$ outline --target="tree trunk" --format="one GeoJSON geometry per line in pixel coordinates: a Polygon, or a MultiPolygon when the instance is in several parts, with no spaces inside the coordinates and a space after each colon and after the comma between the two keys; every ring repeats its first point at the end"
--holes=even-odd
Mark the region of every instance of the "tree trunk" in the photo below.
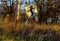
{"type": "Polygon", "coordinates": [[[20,0],[18,0],[18,6],[17,10],[18,8],[17,13],[17,20],[19,20],[20,16],[20,0]]]}

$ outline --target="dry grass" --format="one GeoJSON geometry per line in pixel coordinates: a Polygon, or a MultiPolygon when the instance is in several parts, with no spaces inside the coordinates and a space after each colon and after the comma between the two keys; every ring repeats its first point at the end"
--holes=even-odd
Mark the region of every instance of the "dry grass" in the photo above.
{"type": "MultiPolygon", "coordinates": [[[[2,39],[3,41],[15,41],[16,38],[18,39],[16,41],[24,41],[27,40],[27,38],[30,38],[28,40],[30,39],[30,41],[33,41],[33,38],[36,39],[36,37],[38,37],[42,39],[41,37],[44,37],[46,35],[50,37],[50,33],[51,33],[51,37],[53,35],[54,37],[58,37],[60,39],[60,24],[45,24],[46,23],[38,24],[38,23],[34,22],[33,23],[28,23],[28,24],[24,25],[24,22],[20,22],[20,21],[17,24],[15,24],[15,21],[11,21],[11,20],[9,20],[8,18],[5,18],[5,20],[2,19],[2,18],[0,18],[0,32],[1,32],[0,34],[0,39],[2,37],[2,39]],[[55,36],[54,34],[56,34],[55,36]],[[11,35],[13,36],[11,37],[11,35]],[[11,39],[9,37],[11,37],[11,39]],[[1,34],[2,33],[2,35],[1,34]],[[12,38],[12,37],[14,37],[12,38]],[[15,38],[15,37],[17,37],[15,38]],[[2,32],[1,31],[2,31],[2,32]],[[51,32],[52,31],[52,32],[51,32]],[[48,34],[49,33],[49,34],[48,34]],[[54,33],[54,34],[53,34],[54,33]],[[35,38],[34,37],[35,37],[35,38]],[[21,39],[20,39],[21,38],[21,39]],[[32,39],[32,40],[31,39],[32,39]]],[[[42,40],[41,41],[42,41],[42,40]]]]}

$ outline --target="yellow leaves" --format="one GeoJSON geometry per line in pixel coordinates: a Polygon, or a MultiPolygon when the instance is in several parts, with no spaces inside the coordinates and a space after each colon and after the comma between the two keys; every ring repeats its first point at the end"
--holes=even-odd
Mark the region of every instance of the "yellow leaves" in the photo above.
{"type": "Polygon", "coordinates": [[[34,4],[32,4],[34,9],[34,12],[37,13],[38,13],[37,6],[34,4]]]}
{"type": "Polygon", "coordinates": [[[25,10],[27,16],[31,16],[30,7],[31,6],[27,6],[26,5],[25,10]]]}
{"type": "MultiPolygon", "coordinates": [[[[30,5],[29,5],[25,7],[25,12],[27,16],[31,16],[30,7],[30,5]]],[[[37,6],[34,4],[32,4],[34,13],[38,13],[37,6]]]]}

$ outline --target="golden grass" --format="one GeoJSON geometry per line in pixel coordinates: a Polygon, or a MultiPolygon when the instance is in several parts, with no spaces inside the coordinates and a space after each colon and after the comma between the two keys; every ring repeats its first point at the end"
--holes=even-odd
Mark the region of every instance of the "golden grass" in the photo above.
{"type": "MultiPolygon", "coordinates": [[[[3,34],[5,35],[9,33],[11,32],[9,31],[13,31],[12,30],[16,32],[14,33],[21,31],[19,30],[24,30],[25,29],[26,30],[27,28],[27,31],[32,28],[34,28],[30,31],[32,32],[28,34],[32,35],[34,31],[39,29],[44,30],[53,29],[51,30],[59,31],[60,29],[60,24],[48,24],[42,23],[41,25],[35,22],[31,23],[27,23],[24,27],[24,22],[18,22],[16,25],[15,22],[11,21],[7,18],[6,17],[4,21],[1,17],[0,19],[0,28],[2,28],[4,32],[3,34]]],[[[1,37],[3,41],[15,41],[14,37],[13,39],[12,37],[11,39],[5,36],[0,36],[0,39],[1,37]]],[[[25,41],[23,39],[19,41],[25,41]]]]}
{"type": "MultiPolygon", "coordinates": [[[[6,17],[4,21],[1,17],[0,20],[0,25],[1,27],[0,28],[3,28],[5,32],[9,32],[12,28],[17,31],[20,31],[22,28],[23,26],[24,28],[24,22],[18,22],[16,25],[15,22],[9,21],[8,17],[7,19],[6,17]]],[[[60,30],[60,24],[49,24],[47,25],[44,23],[40,25],[40,24],[34,22],[33,24],[31,23],[27,23],[29,24],[25,25],[26,27],[30,27],[34,26],[34,29],[39,29],[46,30],[51,28],[52,29],[57,31],[60,30]]]]}

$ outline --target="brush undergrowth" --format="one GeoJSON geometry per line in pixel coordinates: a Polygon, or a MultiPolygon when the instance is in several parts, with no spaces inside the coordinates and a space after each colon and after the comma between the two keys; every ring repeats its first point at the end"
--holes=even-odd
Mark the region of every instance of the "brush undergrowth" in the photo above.
{"type": "Polygon", "coordinates": [[[60,29],[57,27],[60,27],[60,26],[52,26],[48,26],[44,24],[45,25],[41,24],[43,25],[40,25],[36,23],[30,24],[28,23],[25,27],[23,21],[22,23],[18,22],[16,25],[15,22],[11,21],[10,22],[8,18],[5,19],[7,20],[4,20],[0,19],[0,41],[60,41],[60,30],[56,30],[57,28],[60,29]]]}

